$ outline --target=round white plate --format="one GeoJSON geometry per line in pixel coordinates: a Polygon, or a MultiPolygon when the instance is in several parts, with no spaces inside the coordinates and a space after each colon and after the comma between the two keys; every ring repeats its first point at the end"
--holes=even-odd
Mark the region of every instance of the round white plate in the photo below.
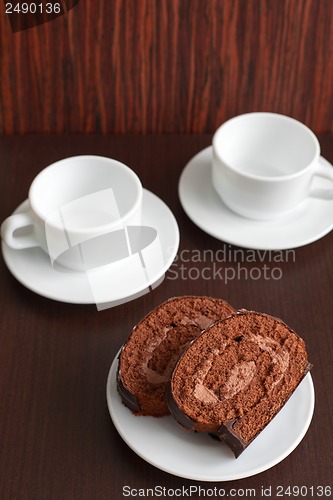
{"type": "Polygon", "coordinates": [[[106,391],[108,408],[113,422],[121,437],[134,452],[146,461],[156,467],[171,474],[192,480],[207,481],[226,481],[244,478],[260,473],[272,467],[284,459],[293,451],[303,438],[310,424],[314,409],[314,388],[311,375],[307,375],[283,408],[273,420],[239,458],[235,459],[234,455],[227,445],[216,441],[204,434],[184,431],[170,416],[160,418],[140,416],[134,416],[128,408],[124,406],[117,391],[116,377],[118,361],[117,356],[113,362],[108,377],[106,391]]]}
{"type": "MultiPolygon", "coordinates": [[[[212,147],[210,146],[193,157],[183,170],[179,182],[179,195],[182,206],[189,218],[201,229],[212,236],[227,243],[242,247],[263,250],[281,250],[299,247],[314,242],[329,233],[333,228],[333,199],[308,198],[296,209],[286,216],[276,220],[268,221],[257,221],[241,217],[226,207],[214,190],[211,180],[212,147]]],[[[331,165],[328,161],[320,156],[320,163],[331,165]]]]}
{"type": "MultiPolygon", "coordinates": [[[[82,304],[90,304],[97,303],[92,288],[92,281],[98,279],[98,275],[89,274],[89,279],[86,272],[76,272],[63,268],[52,267],[49,256],[38,247],[22,250],[13,250],[2,241],[3,257],[8,268],[16,279],[29,289],[42,296],[63,302],[82,304]]],[[[165,203],[151,192],[144,189],[143,194],[142,217],[142,225],[149,226],[156,229],[162,251],[164,265],[158,268],[145,282],[144,286],[131,288],[131,276],[126,274],[126,265],[122,266],[124,271],[117,284],[117,278],[112,283],[112,289],[109,285],[105,287],[104,297],[102,301],[108,307],[115,306],[133,299],[143,294],[149,286],[155,287],[163,281],[164,274],[171,265],[178,250],[179,242],[179,230],[175,217],[165,203]],[[122,283],[126,283],[126,294],[121,292],[123,288],[122,283]]],[[[15,213],[26,210],[29,202],[25,200],[15,211],[15,213]]]]}

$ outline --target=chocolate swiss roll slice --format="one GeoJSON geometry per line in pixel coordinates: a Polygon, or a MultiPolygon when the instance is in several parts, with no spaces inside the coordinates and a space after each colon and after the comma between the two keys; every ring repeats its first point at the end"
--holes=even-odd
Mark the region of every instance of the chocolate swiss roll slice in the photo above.
{"type": "Polygon", "coordinates": [[[294,391],[309,369],[304,341],[282,321],[265,314],[245,311],[241,311],[215,323],[193,342],[181,356],[174,370],[168,389],[168,402],[171,413],[180,424],[187,429],[211,433],[228,444],[237,458],[242,452],[266,426],[280,410],[294,391]]]}
{"type": "Polygon", "coordinates": [[[171,299],[162,304],[144,318],[133,330],[128,340],[124,345],[119,356],[117,383],[119,392],[125,405],[129,407],[133,413],[140,415],[161,416],[169,414],[166,396],[166,387],[174,367],[180,355],[190,342],[201,334],[203,330],[216,321],[225,317],[235,311],[228,303],[221,299],[204,297],[185,296],[171,299]]]}

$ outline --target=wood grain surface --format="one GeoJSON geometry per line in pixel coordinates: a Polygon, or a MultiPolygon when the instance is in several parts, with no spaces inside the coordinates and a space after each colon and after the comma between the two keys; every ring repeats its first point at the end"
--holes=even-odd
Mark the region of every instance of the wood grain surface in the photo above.
{"type": "Polygon", "coordinates": [[[55,133],[73,132],[94,133],[194,133],[211,132],[228,117],[250,111],[274,111],[292,116],[304,122],[317,132],[333,132],[333,0],[97,0],[80,0],[74,8],[50,22],[27,30],[13,33],[2,1],[0,7],[0,134],[36,132],[55,133]]]}
{"type": "MultiPolygon", "coordinates": [[[[136,170],[145,188],[155,193],[167,203],[177,219],[181,235],[178,258],[159,287],[134,301],[98,313],[96,305],[76,305],[57,302],[35,294],[17,282],[8,270],[0,254],[0,499],[8,500],[122,500],[124,486],[145,490],[157,487],[169,489],[200,487],[205,491],[216,487],[225,489],[224,497],[249,498],[244,492],[248,487],[257,491],[251,498],[263,499],[262,489],[272,488],[270,498],[327,499],[332,497],[332,471],[333,455],[331,439],[333,424],[332,374],[333,344],[332,326],[333,322],[332,294],[333,290],[333,232],[309,245],[296,249],[294,258],[276,263],[267,255],[261,261],[258,253],[254,262],[245,261],[235,251],[239,249],[209,236],[192,223],[181,208],[177,192],[178,179],[187,161],[211,142],[211,136],[177,135],[155,136],[92,135],[40,136],[8,136],[0,138],[0,179],[0,221],[4,220],[26,197],[31,180],[45,166],[63,157],[87,153],[111,156],[126,163],[136,170]],[[276,466],[258,475],[237,481],[209,483],[192,481],[171,475],[154,467],[135,454],[119,436],[108,414],[105,391],[106,381],[111,363],[133,327],[143,316],[167,298],[184,294],[208,295],[225,298],[236,308],[247,308],[265,312],[280,317],[304,338],[313,368],[311,372],[316,392],[315,412],[309,430],[297,448],[276,466]],[[218,275],[213,276],[214,266],[235,269],[240,265],[248,271],[266,265],[270,271],[278,265],[282,273],[280,279],[265,279],[263,272],[247,279],[245,273],[227,282],[218,275]],[[284,489],[303,486],[302,495],[276,495],[278,485],[284,489]],[[225,262],[216,259],[224,250],[228,256],[225,262]],[[214,258],[205,262],[203,257],[210,250],[214,258]],[[331,488],[330,492],[320,494],[319,486],[331,488]],[[213,278],[207,280],[207,267],[213,278]],[[303,496],[305,487],[309,487],[307,496],[303,496]],[[241,493],[235,497],[235,489],[241,493]],[[190,271],[199,270],[199,275],[190,271]]],[[[333,162],[332,135],[320,136],[323,156],[333,162]]],[[[204,494],[192,494],[192,500],[204,499],[204,494]]],[[[147,497],[155,499],[160,497],[147,493],[147,497]]],[[[208,493],[205,498],[218,498],[208,493]]],[[[177,498],[171,494],[162,498],[177,498]]]]}

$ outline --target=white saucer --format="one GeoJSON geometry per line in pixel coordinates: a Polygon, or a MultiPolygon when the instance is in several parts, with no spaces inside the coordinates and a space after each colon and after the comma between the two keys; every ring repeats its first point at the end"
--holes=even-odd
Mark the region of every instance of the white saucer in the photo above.
{"type": "MultiPolygon", "coordinates": [[[[208,147],[193,157],[183,170],[179,182],[179,195],[182,206],[189,218],[201,229],[212,236],[227,243],[242,247],[263,250],[281,250],[299,247],[314,242],[329,233],[333,228],[333,199],[308,198],[294,211],[281,219],[270,221],[257,221],[241,217],[226,207],[214,190],[211,180],[211,169],[212,147],[208,147]]],[[[320,156],[320,163],[331,165],[328,161],[320,156]]]]}
{"type": "Polygon", "coordinates": [[[290,454],[302,440],[310,424],[314,409],[314,388],[311,375],[307,375],[283,408],[273,420],[237,460],[231,450],[224,444],[216,441],[204,434],[190,432],[186,432],[169,416],[160,418],[139,416],[134,416],[129,409],[122,404],[116,385],[116,377],[118,362],[117,356],[112,364],[108,377],[106,391],[108,407],[113,422],[121,437],[134,452],[146,461],[156,467],[171,474],[192,480],[207,481],[226,481],[244,478],[260,473],[276,465],[290,454]]]}
{"type": "MultiPolygon", "coordinates": [[[[2,242],[3,257],[8,268],[16,279],[29,289],[42,296],[63,302],[82,304],[93,304],[95,301],[90,283],[86,272],[73,272],[64,268],[60,271],[52,267],[49,256],[44,251],[37,247],[24,250],[13,250],[2,242]]],[[[154,194],[144,189],[143,191],[142,224],[156,229],[158,234],[163,256],[164,265],[157,270],[145,283],[145,287],[135,288],[129,292],[129,287],[132,282],[130,275],[126,275],[126,267],[120,281],[127,283],[125,295],[121,295],[121,290],[115,300],[114,293],[122,288],[120,283],[115,283],[110,291],[110,284],[106,290],[103,302],[109,307],[121,304],[142,295],[148,286],[156,287],[163,279],[165,273],[172,263],[178,250],[179,242],[179,230],[175,217],[165,203],[154,194]],[[106,295],[111,292],[111,296],[106,295]]],[[[14,212],[27,210],[28,202],[26,199],[14,212]]]]}

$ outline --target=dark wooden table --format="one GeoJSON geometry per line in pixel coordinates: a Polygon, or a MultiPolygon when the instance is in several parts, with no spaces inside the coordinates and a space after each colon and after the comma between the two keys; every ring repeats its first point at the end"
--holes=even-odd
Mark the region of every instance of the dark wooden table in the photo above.
{"type": "MultiPolygon", "coordinates": [[[[24,287],[13,278],[0,257],[0,498],[6,500],[123,499],[123,487],[147,489],[159,486],[167,489],[188,488],[192,485],[202,486],[208,494],[216,486],[224,488],[226,495],[250,496],[250,489],[256,489],[256,498],[263,497],[262,488],[272,488],[270,497],[275,498],[279,484],[284,488],[303,485],[314,488],[314,495],[309,488],[307,497],[319,498],[317,487],[333,487],[332,417],[333,413],[332,381],[333,367],[333,233],[314,243],[296,250],[294,261],[280,263],[282,279],[235,279],[227,283],[220,279],[190,279],[188,272],[191,262],[187,262],[183,279],[172,280],[169,272],[160,287],[132,302],[98,312],[95,305],[75,305],[57,302],[35,294],[24,287]],[[312,374],[316,393],[315,413],[310,428],[300,445],[283,461],[269,470],[246,479],[221,483],[200,483],[170,475],[146,463],[127,446],[118,434],[109,416],[105,395],[106,381],[111,362],[133,327],[143,315],[169,297],[184,294],[202,294],[223,297],[236,307],[263,311],[282,318],[305,339],[313,366],[312,374]]],[[[220,249],[234,249],[202,232],[185,215],[178,200],[177,187],[179,176],[186,163],[193,155],[211,143],[211,136],[29,136],[0,138],[0,220],[4,219],[26,198],[28,187],[33,178],[42,168],[58,159],[75,154],[100,154],[122,160],[138,173],[144,186],[155,193],[167,203],[177,218],[181,234],[180,251],[216,252],[220,249]]],[[[333,137],[326,135],[320,137],[323,156],[333,163],[333,137]]],[[[195,262],[196,269],[208,264],[195,262]]],[[[256,264],[245,263],[249,271],[256,264]]],[[[235,261],[227,265],[237,266],[235,261]]]]}

